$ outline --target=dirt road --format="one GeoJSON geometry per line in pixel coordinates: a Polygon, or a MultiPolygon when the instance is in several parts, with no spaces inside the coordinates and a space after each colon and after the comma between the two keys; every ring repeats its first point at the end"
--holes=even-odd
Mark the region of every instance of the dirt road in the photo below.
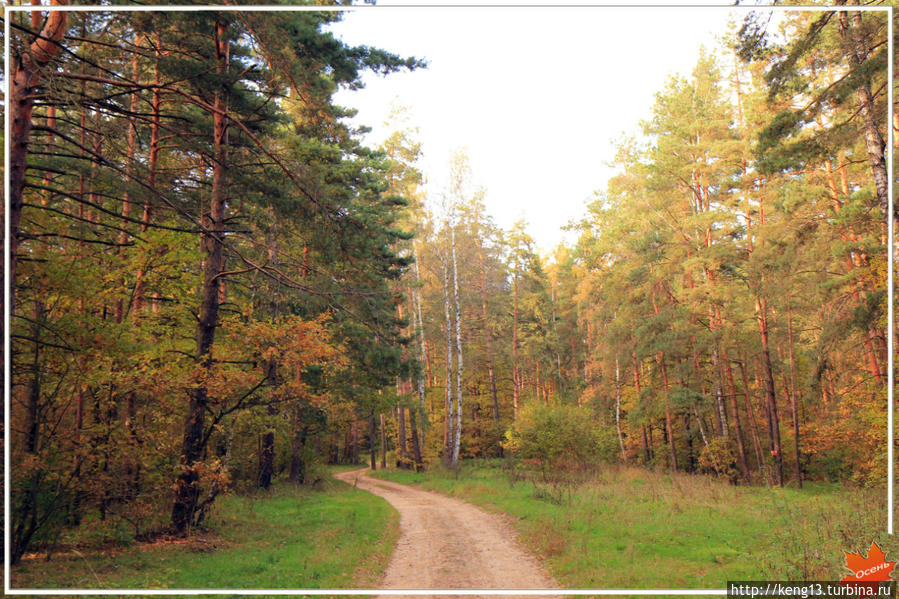
{"type": "Polygon", "coordinates": [[[366,477],[367,469],[335,474],[337,478],[384,498],[398,510],[400,515],[400,537],[381,584],[382,589],[539,589],[558,588],[539,563],[518,544],[515,533],[497,517],[463,501],[409,486],[366,477]]]}

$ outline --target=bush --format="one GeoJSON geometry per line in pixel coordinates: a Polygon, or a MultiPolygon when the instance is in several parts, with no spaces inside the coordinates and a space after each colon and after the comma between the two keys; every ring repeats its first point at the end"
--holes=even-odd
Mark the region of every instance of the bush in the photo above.
{"type": "Polygon", "coordinates": [[[621,462],[621,448],[617,433],[614,427],[597,427],[596,434],[598,457],[605,462],[621,462]]]}
{"type": "Polygon", "coordinates": [[[16,565],[28,549],[42,543],[52,543],[60,534],[68,516],[67,508],[74,504],[75,496],[58,474],[47,471],[38,465],[35,460],[28,460],[12,480],[11,497],[12,517],[11,544],[11,564],[16,565]]]}
{"type": "Polygon", "coordinates": [[[714,437],[710,441],[701,451],[698,461],[701,472],[715,475],[729,479],[731,482],[735,482],[739,475],[739,471],[737,467],[737,461],[735,453],[729,441],[720,437],[714,437]]]}
{"type": "Polygon", "coordinates": [[[600,439],[600,433],[591,421],[589,413],[576,407],[563,406],[535,405],[524,408],[520,413],[518,420],[506,434],[505,449],[512,452],[517,458],[540,467],[545,476],[553,472],[582,472],[595,467],[601,457],[607,450],[607,439],[600,439]]]}

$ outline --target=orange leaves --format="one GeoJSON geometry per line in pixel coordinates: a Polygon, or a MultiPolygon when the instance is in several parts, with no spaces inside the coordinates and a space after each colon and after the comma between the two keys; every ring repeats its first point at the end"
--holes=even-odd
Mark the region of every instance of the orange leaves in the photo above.
{"type": "Polygon", "coordinates": [[[228,392],[223,386],[249,387],[266,377],[270,378],[267,390],[274,399],[309,398],[310,393],[302,374],[311,366],[321,367],[325,372],[341,365],[345,361],[341,347],[334,342],[326,326],[328,315],[309,320],[292,315],[264,321],[248,321],[243,317],[235,317],[223,322],[223,339],[215,349],[215,372],[205,380],[211,389],[215,387],[217,396],[227,396],[228,392]],[[274,373],[268,374],[274,364],[274,373]]]}
{"type": "Polygon", "coordinates": [[[863,556],[859,553],[844,552],[846,557],[846,567],[853,571],[853,575],[848,575],[843,578],[842,582],[870,582],[889,581],[891,573],[897,562],[886,561],[886,555],[874,541],[872,543],[867,556],[863,556]]]}
{"type": "Polygon", "coordinates": [[[296,316],[288,316],[269,321],[254,321],[247,323],[235,319],[225,324],[227,335],[226,342],[238,344],[245,350],[252,352],[258,359],[281,364],[289,364],[296,361],[311,363],[329,362],[336,358],[339,352],[333,344],[329,333],[325,327],[327,316],[322,316],[312,320],[305,320],[296,316]]]}

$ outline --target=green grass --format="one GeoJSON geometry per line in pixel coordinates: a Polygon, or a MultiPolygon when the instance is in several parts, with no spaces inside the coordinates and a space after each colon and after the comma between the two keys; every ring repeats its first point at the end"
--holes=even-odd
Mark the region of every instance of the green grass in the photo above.
{"type": "Polygon", "coordinates": [[[886,491],[809,483],[802,490],[732,486],[709,477],[655,473],[635,468],[607,466],[597,477],[577,487],[553,487],[512,475],[500,460],[464,464],[459,476],[438,467],[421,474],[405,471],[379,471],[373,475],[457,496],[490,510],[508,514],[526,546],[545,559],[552,576],[565,588],[724,588],[727,580],[837,580],[850,572],[843,570],[844,550],[866,549],[876,539],[891,560],[899,556],[899,543],[886,534],[886,491]]]}
{"type": "Polygon", "coordinates": [[[185,541],[164,541],[73,552],[64,548],[48,564],[42,556],[24,561],[11,572],[12,588],[271,588],[369,588],[376,586],[399,534],[398,513],[382,499],[333,479],[325,482],[322,489],[314,491],[285,484],[248,496],[229,495],[218,499],[207,531],[185,541]]]}

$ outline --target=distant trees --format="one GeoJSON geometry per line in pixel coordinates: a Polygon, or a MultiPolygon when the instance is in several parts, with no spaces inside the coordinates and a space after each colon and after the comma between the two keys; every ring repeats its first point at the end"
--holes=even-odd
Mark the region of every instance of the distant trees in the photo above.
{"type": "MultiPolygon", "coordinates": [[[[882,375],[887,351],[883,342],[884,280],[875,274],[885,258],[876,180],[872,173],[860,108],[835,97],[835,84],[846,99],[883,72],[869,63],[870,71],[862,77],[857,64],[832,48],[834,43],[847,43],[846,30],[819,14],[789,14],[783,27],[799,31],[819,29],[809,45],[770,46],[747,62],[735,62],[726,78],[712,59],[704,55],[690,81],[674,81],[658,97],[655,113],[645,129],[646,143],[622,145],[619,155],[622,173],[590,210],[576,255],[586,270],[599,274],[585,281],[594,293],[580,295],[585,325],[608,330],[605,343],[633,348],[635,397],[622,403],[631,423],[643,427],[651,447],[653,428],[658,428],[669,447],[668,458],[646,451],[651,460],[693,471],[698,463],[720,474],[738,469],[743,478],[759,477],[783,485],[788,463],[797,482],[804,476],[855,476],[876,480],[883,465],[856,453],[839,455],[829,441],[884,415],[882,375]],[[809,98],[806,90],[831,90],[809,98]],[[796,102],[815,109],[795,110],[796,102]]],[[[615,395],[615,356],[599,356],[594,362],[593,389],[607,396],[615,395]]],[[[874,453],[885,441],[874,428],[857,439],[874,453]]],[[[883,23],[868,23],[866,41],[874,47],[883,23]]],[[[886,126],[881,107],[880,128],[886,126]]]]}
{"type": "MultiPolygon", "coordinates": [[[[850,10],[844,19],[840,13],[784,13],[785,43],[750,41],[735,34],[722,53],[702,53],[691,76],[672,78],[657,95],[654,109],[638,136],[619,144],[616,175],[589,207],[575,247],[557,249],[552,256],[539,256],[522,223],[504,232],[491,223],[476,192],[457,204],[456,227],[440,230],[440,220],[425,214],[421,234],[421,297],[430,419],[455,427],[455,339],[462,336],[464,356],[461,456],[491,456],[509,448],[502,431],[518,429],[518,417],[528,405],[577,405],[585,421],[613,436],[620,459],[681,471],[714,473],[737,481],[779,484],[811,478],[881,480],[884,428],[872,425],[885,419],[885,230],[870,150],[861,88],[870,87],[873,121],[882,137],[886,128],[882,15],[866,13],[859,23],[850,10]],[[440,257],[450,256],[454,237],[459,295],[454,294],[450,259],[444,272],[440,257]],[[454,317],[456,300],[464,317],[457,336],[454,317]],[[868,50],[861,62],[851,58],[860,47],[868,50]],[[834,439],[855,439],[852,449],[834,439]]],[[[430,456],[443,449],[431,442],[430,456]]]]}

